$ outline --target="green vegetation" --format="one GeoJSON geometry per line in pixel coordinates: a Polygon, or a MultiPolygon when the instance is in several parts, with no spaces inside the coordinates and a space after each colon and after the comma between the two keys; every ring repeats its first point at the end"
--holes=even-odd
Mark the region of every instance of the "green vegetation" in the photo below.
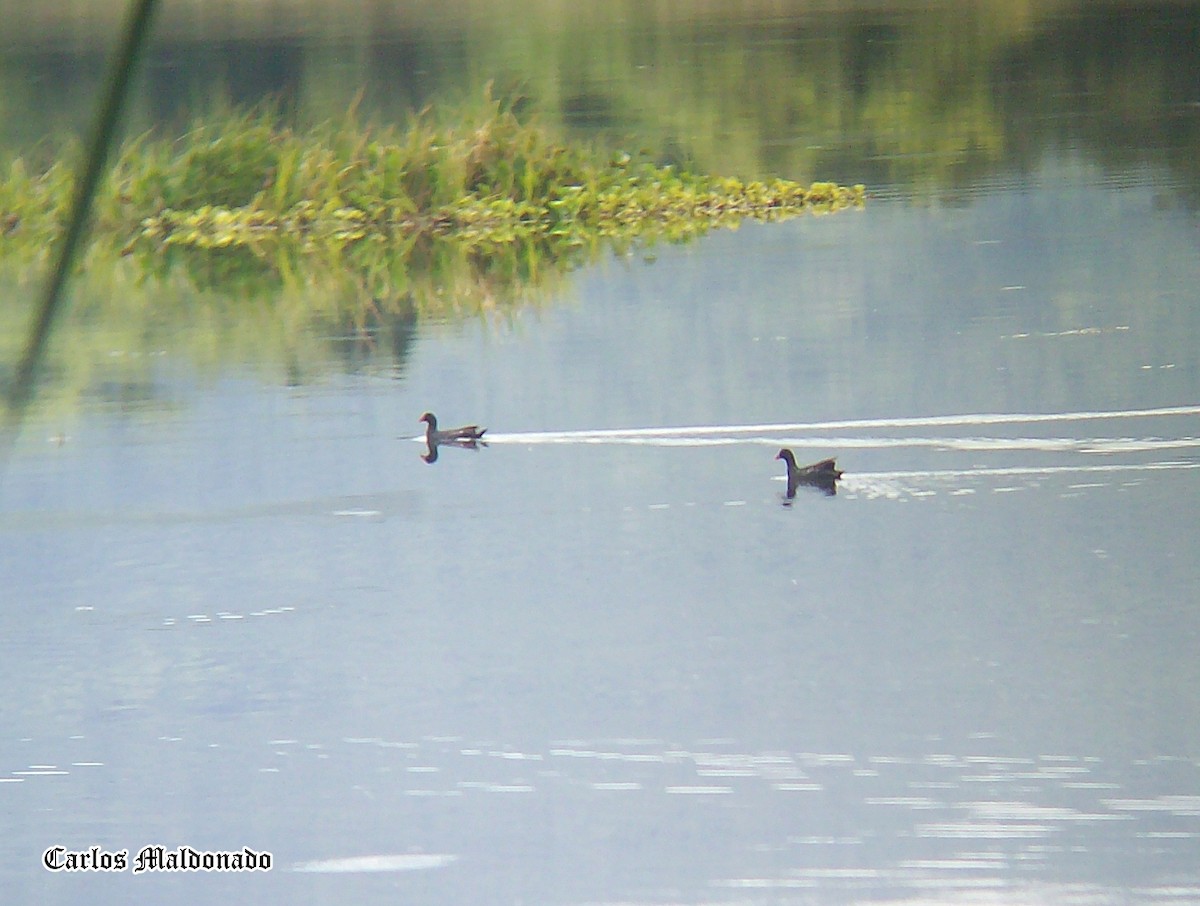
{"type": "MultiPolygon", "coordinates": [[[[211,16],[204,0],[173,0],[160,11],[151,59],[176,75],[134,96],[128,120],[136,130],[167,123],[178,133],[197,105],[226,95],[242,102],[281,96],[310,123],[338,117],[360,90],[363,110],[392,122],[425,104],[469,96],[489,80],[536,98],[541,115],[557,129],[603,140],[610,147],[645,146],[698,172],[798,178],[807,174],[889,188],[911,197],[962,202],[980,185],[1028,171],[1066,147],[1107,169],[1134,166],[1167,167],[1180,187],[1180,201],[1195,209],[1200,198],[1200,128],[1194,115],[1200,4],[1081,3],[1076,0],[963,0],[953,3],[806,2],[802,0],[652,4],[625,2],[581,5],[567,0],[413,0],[365,12],[358,0],[293,0],[287,17],[268,15],[269,0],[245,0],[211,16]],[[246,49],[279,41],[291,50],[265,71],[246,49]]],[[[98,68],[95,37],[111,32],[126,0],[51,1],[14,5],[4,24],[12,51],[0,59],[0,147],[28,147],[45,135],[81,130],[91,117],[91,96],[79,69],[59,65],[63,51],[98,68]]]]}
{"type": "MultiPolygon", "coordinates": [[[[458,252],[505,254],[515,248],[553,260],[602,243],[688,239],[717,226],[733,226],[745,218],[776,219],[808,211],[825,212],[863,203],[863,188],[821,183],[805,186],[782,180],[759,182],[695,175],[626,154],[612,156],[557,141],[547,128],[522,121],[509,107],[488,98],[482,112],[453,126],[439,125],[429,113],[416,117],[407,129],[361,127],[354,118],[304,131],[281,125],[275,112],[227,113],[216,121],[199,123],[174,142],[146,134],[123,147],[96,205],[96,240],[158,268],[166,251],[229,252],[223,268],[278,274],[296,268],[318,271],[324,266],[352,267],[374,295],[397,291],[394,258],[428,260],[437,241],[450,241],[458,252]]],[[[7,251],[40,254],[56,240],[68,201],[76,154],[65,154],[40,171],[17,158],[0,184],[0,223],[7,251]]]]}
{"type": "MultiPolygon", "coordinates": [[[[94,204],[92,240],[78,265],[88,278],[74,283],[70,315],[59,323],[44,366],[38,411],[68,413],[102,387],[105,401],[115,392],[122,405],[135,401],[156,361],[187,361],[205,370],[233,361],[283,365],[291,382],[389,350],[401,362],[417,324],[513,316],[520,308],[569,294],[569,273],[607,249],[624,251],[661,241],[686,241],[712,228],[862,205],[863,188],[694,175],[639,155],[613,154],[563,142],[554,133],[488,96],[470,112],[455,111],[452,125],[427,110],[403,129],[361,126],[354,116],[305,130],[285,124],[276,110],[226,111],[197,123],[177,140],[146,133],[122,147],[94,204]]],[[[27,300],[60,239],[80,155],[79,149],[42,147],[0,168],[0,294],[11,302],[0,308],[0,384],[27,331],[27,300]]]]}

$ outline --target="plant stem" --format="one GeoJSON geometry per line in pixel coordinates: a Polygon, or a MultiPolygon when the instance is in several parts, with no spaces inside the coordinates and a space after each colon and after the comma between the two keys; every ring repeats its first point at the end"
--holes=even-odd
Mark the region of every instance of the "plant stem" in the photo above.
{"type": "Polygon", "coordinates": [[[32,327],[8,394],[7,418],[15,434],[20,424],[24,410],[33,392],[35,375],[63,297],[63,293],[75,256],[86,231],[93,198],[104,171],[135,66],[149,28],[151,14],[158,0],[134,0],[120,46],[113,63],[84,164],[84,171],[77,185],[67,228],[32,327]]]}

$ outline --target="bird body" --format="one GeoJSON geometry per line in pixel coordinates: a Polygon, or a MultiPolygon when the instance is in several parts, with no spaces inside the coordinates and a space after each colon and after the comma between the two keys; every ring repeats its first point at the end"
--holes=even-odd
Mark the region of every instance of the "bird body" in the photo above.
{"type": "Polygon", "coordinates": [[[487,429],[475,425],[471,425],[448,429],[439,429],[436,417],[432,412],[426,412],[418,420],[426,423],[426,440],[431,446],[437,444],[471,442],[481,440],[487,429]]]}
{"type": "Polygon", "coordinates": [[[844,473],[836,468],[835,459],[830,458],[805,466],[797,466],[793,451],[783,447],[775,458],[784,460],[787,472],[787,495],[789,499],[795,496],[796,490],[801,485],[818,487],[831,494],[836,492],[836,482],[844,473]]]}

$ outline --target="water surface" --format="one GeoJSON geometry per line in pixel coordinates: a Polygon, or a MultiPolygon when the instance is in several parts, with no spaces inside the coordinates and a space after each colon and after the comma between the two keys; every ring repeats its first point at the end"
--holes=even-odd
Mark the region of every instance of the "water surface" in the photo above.
{"type": "MultiPolygon", "coordinates": [[[[693,244],[604,256],[539,304],[500,317],[417,326],[398,347],[355,339],[356,352],[305,373],[267,351],[230,358],[143,347],[95,349],[96,359],[140,359],[131,379],[83,389],[77,406],[35,410],[2,477],[0,681],[8,704],[0,721],[0,876],[14,902],[251,899],[264,902],[814,903],[916,902],[1183,903],[1200,901],[1199,577],[1191,503],[1200,489],[1196,223],[1169,163],[1100,164],[1077,139],[951,197],[900,189],[856,212],[717,233],[693,244]],[[242,875],[53,874],[40,867],[44,848],[136,850],[147,845],[272,852],[272,872],[242,875]],[[804,461],[836,455],[846,475],[835,496],[803,491],[787,507],[777,450],[786,444],[804,461]],[[490,445],[421,461],[419,414],[489,425],[490,445]]],[[[313,348],[341,349],[347,338],[317,334],[313,348]]]]}

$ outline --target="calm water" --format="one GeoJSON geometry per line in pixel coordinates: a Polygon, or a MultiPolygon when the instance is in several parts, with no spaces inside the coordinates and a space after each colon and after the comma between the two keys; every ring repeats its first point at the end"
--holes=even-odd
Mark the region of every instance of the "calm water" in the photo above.
{"type": "Polygon", "coordinates": [[[0,880],[13,903],[176,901],[488,903],[1200,903],[1200,581],[1194,511],[1200,484],[1200,247],[1188,183],[1162,145],[1145,137],[1130,161],[1106,161],[1070,130],[1034,158],[928,194],[898,180],[863,211],[715,234],[693,244],[609,257],[576,273],[557,295],[502,319],[420,325],[400,352],[360,343],[345,365],[302,381],[269,356],[218,363],[144,348],[137,380],[84,393],[77,409],[39,411],[18,440],[0,489],[0,689],[0,880]],[[272,852],[269,874],[53,874],[40,867],[46,847],[137,851],[147,845],[272,852]],[[835,454],[846,475],[835,497],[803,492],[784,507],[779,446],[808,461],[835,454]],[[488,424],[490,446],[422,462],[418,415],[488,424]]]}

